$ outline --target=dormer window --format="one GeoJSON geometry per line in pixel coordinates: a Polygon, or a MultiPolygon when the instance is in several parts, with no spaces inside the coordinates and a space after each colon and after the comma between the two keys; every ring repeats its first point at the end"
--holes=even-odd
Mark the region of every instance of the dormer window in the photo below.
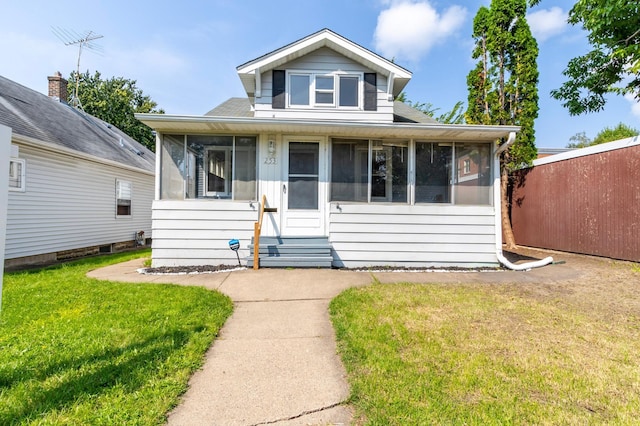
{"type": "Polygon", "coordinates": [[[315,76],[315,102],[317,105],[321,105],[334,106],[334,76],[315,76]]]}
{"type": "Polygon", "coordinates": [[[289,105],[297,105],[308,106],[310,103],[310,75],[291,74],[289,77],[289,105]]]}
{"type": "Polygon", "coordinates": [[[359,108],[361,104],[361,98],[362,74],[325,74],[306,72],[289,72],[287,81],[288,103],[289,107],[334,108],[359,108]]]}

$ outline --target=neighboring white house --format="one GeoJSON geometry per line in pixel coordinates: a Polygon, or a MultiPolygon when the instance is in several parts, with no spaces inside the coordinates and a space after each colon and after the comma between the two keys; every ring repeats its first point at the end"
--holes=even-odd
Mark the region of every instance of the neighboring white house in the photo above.
{"type": "Polygon", "coordinates": [[[412,77],[412,73],[331,31],[325,29],[236,67],[247,97],[230,99],[203,116],[140,114],[136,117],[157,131],[156,197],[153,206],[153,267],[236,263],[236,255],[228,246],[229,239],[240,239],[242,256],[248,256],[262,196],[266,196],[268,208],[262,233],[266,246],[261,264],[280,266],[314,266],[304,259],[317,256],[303,247],[306,240],[318,245],[324,238],[330,249],[328,262],[317,263],[322,266],[353,267],[380,265],[427,266],[467,266],[496,265],[501,245],[498,160],[496,154],[497,140],[516,136],[518,126],[450,125],[439,123],[395,99],[412,77]],[[276,244],[289,241],[288,248],[276,244]]]}
{"type": "Polygon", "coordinates": [[[5,255],[5,267],[48,262],[102,252],[109,252],[134,245],[136,234],[143,230],[145,238],[151,238],[151,207],[154,191],[155,154],[111,125],[67,105],[66,100],[66,81],[58,74],[49,78],[49,97],[0,76],[0,123],[12,129],[5,255]]]}

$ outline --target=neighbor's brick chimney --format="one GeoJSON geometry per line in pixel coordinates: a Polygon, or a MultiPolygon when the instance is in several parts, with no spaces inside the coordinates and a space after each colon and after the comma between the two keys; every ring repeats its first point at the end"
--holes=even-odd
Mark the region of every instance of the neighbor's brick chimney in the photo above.
{"type": "Polygon", "coordinates": [[[54,76],[48,76],[49,85],[48,83],[48,96],[59,101],[67,104],[67,80],[63,78],[59,71],[54,74],[54,76]]]}

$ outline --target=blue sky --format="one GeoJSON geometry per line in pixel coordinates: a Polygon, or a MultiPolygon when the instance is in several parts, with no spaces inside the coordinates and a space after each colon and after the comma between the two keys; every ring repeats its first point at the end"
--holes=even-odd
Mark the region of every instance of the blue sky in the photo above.
{"type": "MultiPolygon", "coordinates": [[[[7,2],[2,6],[4,21],[0,29],[1,75],[42,93],[47,91],[47,77],[59,70],[66,78],[76,67],[78,48],[64,44],[52,31],[52,27],[83,35],[88,31],[104,36],[95,42],[100,51],[84,50],[81,58],[80,71],[100,71],[104,77],[120,76],[136,80],[138,86],[168,113],[201,115],[230,97],[245,95],[236,72],[237,66],[323,28],[328,28],[412,71],[414,76],[405,89],[408,99],[432,104],[443,112],[450,110],[457,101],[467,101],[466,76],[474,64],[471,58],[472,42],[471,35],[473,18],[481,5],[488,5],[490,0],[350,0],[313,2],[304,0],[260,1],[249,0],[169,1],[162,0],[54,1],[7,2]]],[[[621,122],[640,129],[640,104],[621,97],[611,97],[604,112],[573,117],[548,93],[564,81],[562,73],[569,59],[589,50],[585,32],[566,23],[566,14],[574,2],[570,0],[543,0],[540,5],[530,11],[529,22],[539,45],[539,117],[535,123],[537,147],[564,147],[576,133],[585,132],[591,138],[605,127],[612,127],[621,122]]]]}

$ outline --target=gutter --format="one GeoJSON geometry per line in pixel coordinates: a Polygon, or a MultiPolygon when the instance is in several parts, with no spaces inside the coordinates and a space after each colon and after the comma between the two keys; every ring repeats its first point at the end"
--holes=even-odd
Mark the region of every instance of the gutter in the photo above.
{"type": "Polygon", "coordinates": [[[496,156],[498,156],[512,146],[515,141],[516,137],[516,133],[514,131],[510,131],[509,134],[508,138],[506,142],[500,146],[498,148],[495,153],[496,156]]]}
{"type": "MultiPolygon", "coordinates": [[[[189,115],[177,115],[146,113],[135,113],[135,118],[152,128],[157,123],[173,123],[188,124],[193,123],[214,125],[235,125],[292,126],[300,127],[311,126],[331,128],[372,129],[388,129],[392,130],[403,129],[408,129],[420,131],[428,130],[457,131],[461,132],[472,131],[484,133],[486,137],[500,138],[509,131],[509,140],[498,149],[500,150],[508,144],[512,134],[515,142],[515,132],[520,130],[520,126],[492,125],[450,124],[434,123],[404,123],[357,121],[341,121],[322,119],[267,118],[215,116],[189,115]]],[[[456,135],[447,139],[456,140],[456,135]]],[[[217,130],[212,127],[212,131],[217,130]]]]}

